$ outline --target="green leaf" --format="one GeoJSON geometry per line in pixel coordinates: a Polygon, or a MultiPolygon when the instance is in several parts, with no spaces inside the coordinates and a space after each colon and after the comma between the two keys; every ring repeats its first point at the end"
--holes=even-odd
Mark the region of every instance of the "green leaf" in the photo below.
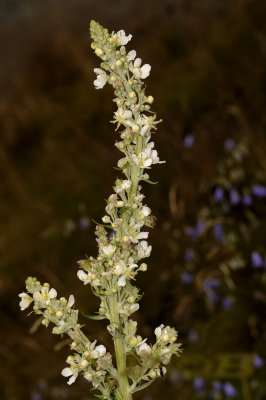
{"type": "Polygon", "coordinates": [[[149,386],[153,381],[154,380],[151,380],[147,382],[146,383],[139,386],[135,388],[132,392],[133,393],[134,393],[143,389],[149,386]]]}
{"type": "Polygon", "coordinates": [[[81,311],[82,315],[89,319],[98,320],[102,320],[107,318],[101,315],[88,315],[81,311]]]}
{"type": "Polygon", "coordinates": [[[99,223],[96,221],[92,219],[93,222],[97,225],[99,225],[110,229],[114,229],[110,226],[112,225],[107,225],[100,223],[99,223]]]}
{"type": "Polygon", "coordinates": [[[147,179],[148,180],[143,180],[146,182],[152,184],[156,184],[159,182],[154,182],[147,179]]]}

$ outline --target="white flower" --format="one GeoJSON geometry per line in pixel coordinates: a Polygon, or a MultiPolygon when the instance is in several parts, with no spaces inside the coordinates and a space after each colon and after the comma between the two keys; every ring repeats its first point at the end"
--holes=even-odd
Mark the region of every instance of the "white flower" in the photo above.
{"type": "Polygon", "coordinates": [[[162,323],[160,326],[156,328],[154,332],[156,336],[157,340],[162,334],[162,330],[164,327],[164,326],[162,323]]]}
{"type": "Polygon", "coordinates": [[[125,191],[129,189],[130,189],[130,188],[132,184],[132,182],[128,180],[123,180],[121,184],[115,187],[115,192],[118,193],[122,193],[120,192],[125,191]]]}
{"type": "Polygon", "coordinates": [[[152,249],[152,246],[148,245],[147,241],[143,240],[144,241],[139,242],[137,249],[138,253],[138,257],[140,258],[144,258],[149,257],[152,249]]]}
{"type": "Polygon", "coordinates": [[[166,161],[160,161],[156,150],[152,150],[154,146],[154,142],[150,142],[147,146],[139,155],[133,154],[133,160],[137,166],[138,165],[141,168],[151,168],[149,167],[153,164],[161,163],[163,163],[166,161]]]}
{"type": "Polygon", "coordinates": [[[131,40],[132,36],[130,33],[127,37],[124,30],[121,30],[116,33],[112,32],[111,37],[115,39],[118,46],[126,45],[126,44],[131,40]]]}
{"type": "Polygon", "coordinates": [[[136,78],[144,79],[149,76],[151,68],[152,67],[148,64],[146,64],[141,67],[140,66],[142,61],[140,58],[136,58],[133,65],[132,62],[130,66],[129,65],[129,70],[134,74],[136,78]]]}
{"type": "Polygon", "coordinates": [[[139,305],[138,303],[133,303],[135,304],[131,304],[129,307],[129,311],[131,315],[133,313],[135,312],[139,309],[139,305]]]}
{"type": "Polygon", "coordinates": [[[137,351],[136,351],[139,356],[144,357],[148,356],[151,352],[151,347],[145,343],[142,343],[137,349],[137,351]]]}
{"type": "Polygon", "coordinates": [[[57,295],[57,294],[56,290],[52,288],[52,289],[49,290],[49,287],[45,286],[43,286],[40,292],[35,292],[33,296],[34,299],[46,304],[47,305],[49,304],[51,299],[56,297],[57,295]]]}
{"type": "Polygon", "coordinates": [[[70,295],[68,302],[68,306],[69,308],[73,306],[72,305],[75,303],[75,299],[73,295],[70,295]]]}
{"type": "Polygon", "coordinates": [[[110,244],[111,245],[103,246],[101,249],[102,252],[108,257],[112,257],[115,252],[116,248],[116,247],[110,244]]]}
{"type": "Polygon", "coordinates": [[[142,215],[145,217],[147,217],[149,214],[150,216],[151,210],[149,207],[145,206],[144,206],[141,211],[142,215]]]}
{"type": "Polygon", "coordinates": [[[126,110],[121,107],[118,107],[118,110],[114,113],[115,117],[113,122],[118,122],[118,126],[122,125],[120,124],[129,125],[128,121],[131,117],[132,119],[132,113],[130,110],[126,110]]]}
{"type": "Polygon", "coordinates": [[[148,131],[152,129],[156,129],[156,124],[160,122],[160,121],[155,122],[156,116],[151,116],[141,115],[143,116],[138,119],[137,123],[142,126],[141,130],[140,131],[140,135],[144,136],[147,132],[148,131]]]}
{"type": "Polygon", "coordinates": [[[127,55],[127,62],[129,62],[135,59],[136,55],[136,51],[135,50],[131,50],[127,55]]]}
{"type": "Polygon", "coordinates": [[[78,270],[77,275],[80,280],[84,282],[84,285],[91,283],[91,285],[95,286],[99,286],[100,284],[100,280],[97,278],[95,273],[90,272],[86,273],[86,272],[82,270],[78,270]]]}
{"type": "Polygon", "coordinates": [[[93,350],[92,351],[90,355],[91,357],[96,359],[103,356],[104,354],[105,356],[106,350],[106,349],[104,345],[98,345],[100,346],[95,346],[97,347],[93,350]]]}
{"type": "Polygon", "coordinates": [[[21,299],[20,303],[19,304],[20,307],[22,311],[26,309],[30,305],[33,300],[27,293],[23,292],[24,293],[20,293],[19,296],[21,299]]]}
{"type": "Polygon", "coordinates": [[[107,74],[103,70],[99,68],[95,68],[94,71],[97,75],[97,79],[93,82],[95,86],[96,89],[102,89],[106,83],[108,79],[108,78],[107,74]]]}
{"type": "Polygon", "coordinates": [[[67,383],[69,385],[70,385],[75,382],[76,378],[77,380],[78,373],[78,369],[76,365],[72,365],[69,367],[67,367],[62,370],[61,374],[65,377],[70,377],[70,378],[67,383]]]}
{"type": "Polygon", "coordinates": [[[165,348],[160,350],[160,354],[162,363],[166,365],[170,362],[172,355],[171,350],[169,348],[165,348]]]}
{"type": "Polygon", "coordinates": [[[118,286],[123,287],[126,285],[126,278],[124,275],[122,276],[118,279],[118,286]]]}

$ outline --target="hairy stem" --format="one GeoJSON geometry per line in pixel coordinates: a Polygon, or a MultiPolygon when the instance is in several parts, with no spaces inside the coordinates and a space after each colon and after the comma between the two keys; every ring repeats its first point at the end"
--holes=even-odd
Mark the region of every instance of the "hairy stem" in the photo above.
{"type": "Polygon", "coordinates": [[[118,375],[119,391],[120,389],[121,400],[132,400],[132,396],[130,390],[126,369],[126,356],[124,339],[121,333],[120,333],[122,328],[118,310],[117,298],[117,294],[113,294],[115,295],[110,296],[109,300],[110,312],[110,321],[115,324],[118,328],[114,335],[114,343],[116,359],[118,375]]]}

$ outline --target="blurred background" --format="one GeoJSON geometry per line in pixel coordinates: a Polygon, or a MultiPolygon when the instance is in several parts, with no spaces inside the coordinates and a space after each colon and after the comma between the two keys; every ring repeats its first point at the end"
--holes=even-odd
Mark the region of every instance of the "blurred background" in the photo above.
{"type": "MultiPolygon", "coordinates": [[[[153,252],[148,262],[148,271],[138,277],[138,285],[145,294],[134,317],[139,322],[140,332],[152,340],[154,328],[163,322],[178,328],[184,351],[182,357],[172,362],[168,375],[134,397],[144,400],[183,399],[229,399],[266,400],[265,362],[266,358],[266,264],[265,260],[266,206],[266,113],[266,69],[266,3],[259,0],[236,0],[232,2],[213,0],[119,0],[115,2],[90,0],[36,1],[2,0],[0,6],[0,48],[0,113],[1,135],[0,158],[0,295],[1,299],[0,368],[0,398],[6,400],[92,400],[88,384],[81,379],[70,387],[60,374],[69,351],[68,341],[54,336],[33,317],[19,311],[18,294],[24,290],[24,282],[28,274],[51,283],[61,297],[74,293],[78,308],[89,315],[97,310],[98,301],[76,277],[78,259],[97,253],[92,219],[101,220],[106,201],[118,172],[113,169],[120,155],[114,146],[113,126],[109,123],[115,110],[112,89],[95,90],[93,69],[100,63],[89,47],[89,22],[93,18],[112,31],[123,29],[134,36],[127,49],[135,49],[144,62],[152,65],[151,76],[146,80],[147,90],[155,99],[153,108],[163,120],[155,140],[160,157],[168,163],[153,168],[151,177],[158,185],[143,185],[147,204],[157,217],[157,228],[149,234],[153,252]]],[[[88,338],[96,338],[111,349],[111,343],[103,322],[87,320],[81,316],[88,338]]]]}

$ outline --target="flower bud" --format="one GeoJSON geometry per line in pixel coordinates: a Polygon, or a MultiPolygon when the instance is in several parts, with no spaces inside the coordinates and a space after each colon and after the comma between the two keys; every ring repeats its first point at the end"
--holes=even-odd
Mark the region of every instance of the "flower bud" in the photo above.
{"type": "Polygon", "coordinates": [[[116,66],[120,67],[122,64],[121,60],[120,59],[115,62],[116,66]]]}
{"type": "Polygon", "coordinates": [[[148,375],[153,379],[156,378],[157,374],[155,370],[150,370],[148,375]]]}
{"type": "Polygon", "coordinates": [[[101,48],[97,48],[96,47],[95,52],[97,56],[101,56],[103,53],[102,49],[101,48]]]}
{"type": "Polygon", "coordinates": [[[102,217],[102,221],[105,223],[109,223],[111,221],[109,216],[105,215],[106,216],[102,217]]]}
{"type": "Polygon", "coordinates": [[[116,204],[117,207],[123,207],[124,205],[124,201],[118,201],[116,204]]]}
{"type": "Polygon", "coordinates": [[[151,95],[147,97],[147,102],[151,104],[152,104],[154,100],[153,95],[152,97],[151,95]]]}
{"type": "Polygon", "coordinates": [[[132,131],[135,133],[139,132],[139,128],[140,129],[138,125],[136,124],[135,123],[132,127],[132,131]]]}
{"type": "Polygon", "coordinates": [[[63,312],[60,310],[59,309],[56,313],[57,318],[58,317],[62,317],[63,316],[63,312]]]}
{"type": "Polygon", "coordinates": [[[144,271],[143,272],[147,271],[147,264],[146,263],[142,263],[140,266],[140,271],[144,271]]]}
{"type": "Polygon", "coordinates": [[[80,364],[82,368],[83,367],[84,368],[88,366],[89,364],[89,362],[87,360],[83,359],[80,364]]]}
{"type": "Polygon", "coordinates": [[[129,94],[129,95],[130,98],[134,98],[136,95],[137,94],[133,91],[132,90],[129,94]]]}
{"type": "Polygon", "coordinates": [[[169,341],[170,337],[169,334],[166,333],[162,335],[162,340],[165,341],[169,341]]]}
{"type": "Polygon", "coordinates": [[[129,344],[131,347],[135,347],[138,343],[138,341],[136,337],[134,336],[132,336],[129,340],[129,344]]]}

